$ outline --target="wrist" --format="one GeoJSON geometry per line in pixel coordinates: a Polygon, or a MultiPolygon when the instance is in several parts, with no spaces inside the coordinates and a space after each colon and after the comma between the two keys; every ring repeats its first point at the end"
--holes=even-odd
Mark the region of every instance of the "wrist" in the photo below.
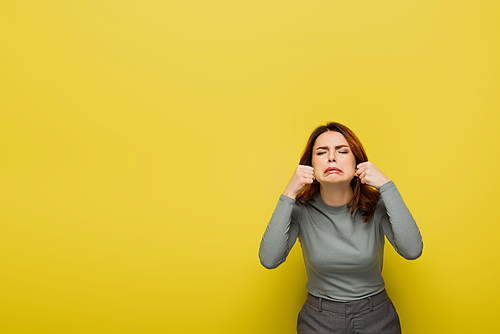
{"type": "Polygon", "coordinates": [[[285,196],[289,197],[290,198],[295,199],[297,195],[296,193],[285,190],[282,194],[285,196]]]}
{"type": "Polygon", "coordinates": [[[388,178],[387,178],[381,182],[384,182],[382,183],[377,187],[375,188],[379,189],[383,186],[390,182],[391,180],[388,178]]]}

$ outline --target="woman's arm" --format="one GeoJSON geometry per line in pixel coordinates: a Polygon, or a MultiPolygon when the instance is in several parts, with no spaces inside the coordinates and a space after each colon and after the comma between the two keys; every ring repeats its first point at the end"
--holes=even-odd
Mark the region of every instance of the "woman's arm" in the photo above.
{"type": "Polygon", "coordinates": [[[393,182],[371,162],[365,162],[358,164],[355,176],[359,177],[361,182],[377,188],[380,193],[386,209],[386,213],[382,217],[382,227],[384,233],[397,252],[406,259],[417,259],[421,255],[423,248],[422,238],[418,227],[410,212],[406,206],[398,190],[393,182]]]}
{"type": "Polygon", "coordinates": [[[293,217],[293,208],[295,204],[295,198],[301,191],[305,185],[310,184],[314,181],[314,169],[310,166],[299,165],[292,176],[285,190],[281,196],[270,221],[268,224],[260,245],[259,254],[260,260],[263,266],[269,269],[273,269],[277,267],[285,261],[298,236],[299,230],[298,221],[297,217],[293,217]]]}
{"type": "Polygon", "coordinates": [[[295,200],[284,195],[281,195],[271,219],[267,226],[266,230],[261,241],[259,252],[259,257],[262,265],[268,269],[273,269],[277,267],[285,261],[298,236],[299,231],[299,227],[295,220],[292,217],[293,207],[295,203],[295,200]]]}
{"type": "Polygon", "coordinates": [[[386,214],[382,216],[382,228],[384,233],[389,241],[398,253],[406,259],[411,260],[417,259],[422,254],[423,246],[423,241],[418,226],[404,202],[399,192],[394,183],[391,181],[386,183],[379,188],[386,210],[386,214]]]}

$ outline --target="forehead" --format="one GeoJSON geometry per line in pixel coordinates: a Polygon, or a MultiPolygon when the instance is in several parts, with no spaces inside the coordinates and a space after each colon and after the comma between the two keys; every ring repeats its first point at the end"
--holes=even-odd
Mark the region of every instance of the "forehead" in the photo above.
{"type": "Polygon", "coordinates": [[[348,142],[342,134],[338,132],[332,131],[327,131],[318,136],[313,146],[313,149],[317,148],[315,147],[329,146],[333,147],[341,145],[345,145],[349,146],[348,142]]]}

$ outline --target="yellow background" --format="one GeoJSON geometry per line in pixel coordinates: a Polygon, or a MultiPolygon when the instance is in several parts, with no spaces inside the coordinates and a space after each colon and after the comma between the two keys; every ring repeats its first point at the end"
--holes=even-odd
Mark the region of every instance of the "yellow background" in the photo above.
{"type": "Polygon", "coordinates": [[[424,255],[417,261],[406,261],[386,246],[384,274],[389,292],[399,312],[405,333],[492,333],[498,330],[500,229],[498,210],[499,170],[500,6],[498,0],[257,1],[6,1],[0,5],[0,222],[0,333],[294,333],[297,314],[305,297],[305,273],[300,247],[296,246],[285,264],[273,271],[260,266],[257,255],[260,239],[276,203],[296,165],[308,135],[315,126],[334,119],[347,125],[362,139],[370,159],[395,181],[418,223],[424,239],[424,255]]]}

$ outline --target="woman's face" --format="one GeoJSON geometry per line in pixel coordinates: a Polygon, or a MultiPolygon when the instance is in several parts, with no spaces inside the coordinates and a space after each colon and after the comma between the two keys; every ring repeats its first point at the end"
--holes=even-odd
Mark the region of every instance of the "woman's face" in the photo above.
{"type": "Polygon", "coordinates": [[[312,166],[314,169],[314,176],[319,183],[333,183],[350,182],[354,176],[356,165],[355,157],[347,141],[341,133],[333,131],[327,131],[318,136],[314,144],[312,154],[312,166]]]}

